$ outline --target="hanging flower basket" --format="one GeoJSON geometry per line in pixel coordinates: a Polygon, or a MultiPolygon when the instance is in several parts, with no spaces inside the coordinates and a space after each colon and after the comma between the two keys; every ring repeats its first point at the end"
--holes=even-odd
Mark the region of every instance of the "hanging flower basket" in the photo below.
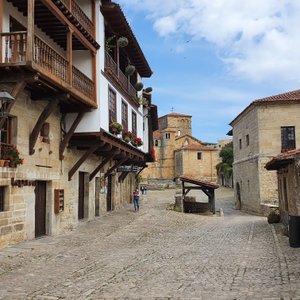
{"type": "Polygon", "coordinates": [[[123,138],[127,143],[127,140],[129,140],[128,143],[129,142],[136,136],[130,131],[127,131],[123,132],[123,138]]]}
{"type": "Polygon", "coordinates": [[[119,46],[120,47],[124,47],[128,45],[128,39],[125,37],[121,37],[119,38],[118,38],[117,42],[119,46]]]}
{"type": "Polygon", "coordinates": [[[125,75],[129,76],[133,75],[136,69],[135,66],[131,65],[128,65],[125,70],[125,75]]]}
{"type": "Polygon", "coordinates": [[[153,89],[151,88],[153,87],[147,87],[144,91],[144,92],[149,93],[151,93],[153,89]]]}
{"type": "Polygon", "coordinates": [[[141,91],[143,88],[143,83],[141,82],[137,82],[134,87],[136,87],[134,88],[138,91],[141,91]]]}

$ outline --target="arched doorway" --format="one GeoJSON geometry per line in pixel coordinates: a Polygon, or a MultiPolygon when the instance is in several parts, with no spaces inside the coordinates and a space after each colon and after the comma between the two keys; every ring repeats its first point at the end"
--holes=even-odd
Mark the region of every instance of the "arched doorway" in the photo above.
{"type": "Polygon", "coordinates": [[[235,205],[236,209],[240,210],[241,208],[241,191],[239,181],[238,183],[237,181],[236,186],[237,200],[235,205]]]}

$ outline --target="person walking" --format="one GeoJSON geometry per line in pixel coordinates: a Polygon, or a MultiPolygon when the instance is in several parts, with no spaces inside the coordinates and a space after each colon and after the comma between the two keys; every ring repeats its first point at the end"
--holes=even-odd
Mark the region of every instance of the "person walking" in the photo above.
{"type": "Polygon", "coordinates": [[[137,187],[136,189],[133,193],[133,197],[134,209],[135,211],[139,211],[139,201],[140,195],[139,190],[137,187]]]}

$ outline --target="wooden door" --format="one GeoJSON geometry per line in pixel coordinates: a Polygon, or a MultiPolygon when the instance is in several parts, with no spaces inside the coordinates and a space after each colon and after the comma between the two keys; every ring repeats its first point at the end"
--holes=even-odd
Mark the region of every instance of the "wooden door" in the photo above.
{"type": "Polygon", "coordinates": [[[83,219],[84,217],[84,183],[85,173],[83,172],[79,172],[79,183],[78,200],[78,219],[83,219]]]}
{"type": "Polygon", "coordinates": [[[111,211],[112,209],[112,177],[113,176],[109,175],[107,181],[108,179],[107,188],[107,211],[111,211]]]}
{"type": "Polygon", "coordinates": [[[46,191],[47,185],[45,181],[36,181],[35,194],[35,237],[38,237],[46,234],[46,191]]]}

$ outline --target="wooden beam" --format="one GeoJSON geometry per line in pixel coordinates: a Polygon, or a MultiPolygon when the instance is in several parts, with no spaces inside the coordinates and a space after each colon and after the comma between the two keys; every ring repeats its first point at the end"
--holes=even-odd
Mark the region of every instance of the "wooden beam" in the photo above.
{"type": "MultiPolygon", "coordinates": [[[[16,101],[16,100],[20,94],[24,89],[26,85],[26,82],[24,81],[19,81],[21,82],[17,82],[13,88],[12,93],[11,91],[11,96],[15,98],[15,100],[10,102],[7,109],[7,113],[9,113],[11,110],[16,101]]],[[[8,115],[4,116],[0,119],[0,130],[1,130],[3,126],[8,115]]]]}
{"type": "Polygon", "coordinates": [[[68,180],[70,181],[75,173],[82,164],[91,154],[97,150],[98,146],[93,146],[85,152],[82,156],[75,164],[71,169],[68,174],[68,180]]]}
{"type": "Polygon", "coordinates": [[[52,101],[48,103],[48,104],[44,109],[36,123],[30,135],[29,140],[29,154],[32,155],[33,155],[35,151],[34,148],[42,127],[44,123],[50,115],[57,107],[59,101],[60,100],[56,99],[52,101]]]}
{"type": "Polygon", "coordinates": [[[101,169],[101,168],[105,166],[105,164],[109,162],[112,158],[120,153],[120,150],[119,149],[115,149],[111,151],[110,155],[103,160],[90,175],[89,180],[90,181],[92,180],[101,169]]]}
{"type": "Polygon", "coordinates": [[[32,62],[33,60],[34,39],[34,33],[35,35],[34,28],[34,16],[35,4],[35,0],[28,0],[27,3],[27,40],[26,57],[26,61],[28,62],[32,62]]]}
{"type": "Polygon", "coordinates": [[[68,81],[71,86],[72,84],[72,80],[73,62],[73,52],[72,43],[73,31],[69,28],[67,29],[69,29],[67,33],[67,60],[69,64],[68,67],[68,81]]]}
{"type": "Polygon", "coordinates": [[[137,176],[148,166],[143,166],[137,173],[135,177],[137,178],[137,176]]]}
{"type": "MultiPolygon", "coordinates": [[[[74,33],[77,38],[85,47],[89,49],[93,52],[96,53],[97,51],[96,47],[91,44],[84,36],[67,18],[63,13],[52,1],[44,0],[40,0],[49,10],[51,12],[64,24],[70,28],[74,33]]],[[[34,0],[30,0],[32,1],[34,0]]]]}
{"type": "Polygon", "coordinates": [[[122,173],[118,178],[118,181],[121,182],[125,181],[124,180],[130,172],[125,172],[127,171],[123,172],[122,173]]]}
{"type": "MultiPolygon", "coordinates": [[[[4,7],[4,1],[0,1],[0,31],[2,34],[3,30],[3,18],[4,10],[3,5],[4,7]]],[[[2,60],[2,36],[0,36],[0,63],[4,62],[2,60]]]]}
{"type": "Polygon", "coordinates": [[[124,158],[117,162],[105,173],[104,178],[108,177],[115,169],[124,163],[128,160],[128,157],[124,157],[124,158]]]}
{"type": "Polygon", "coordinates": [[[64,151],[68,144],[75,130],[82,119],[85,112],[79,112],[77,116],[70,128],[66,135],[64,137],[60,144],[59,151],[59,159],[62,160],[64,159],[64,154],[63,156],[64,151]]]}

